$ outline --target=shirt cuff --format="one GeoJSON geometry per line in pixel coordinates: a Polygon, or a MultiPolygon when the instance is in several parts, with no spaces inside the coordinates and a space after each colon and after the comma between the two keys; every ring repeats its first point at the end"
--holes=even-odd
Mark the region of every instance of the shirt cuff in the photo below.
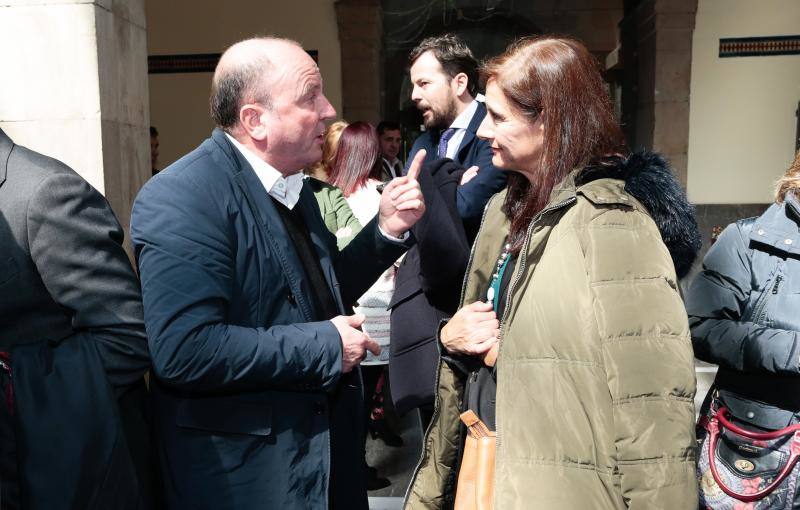
{"type": "Polygon", "coordinates": [[[408,231],[404,232],[400,238],[395,237],[388,234],[379,226],[378,227],[379,232],[382,236],[391,241],[401,243],[399,242],[404,242],[408,239],[410,235],[408,231]]]}

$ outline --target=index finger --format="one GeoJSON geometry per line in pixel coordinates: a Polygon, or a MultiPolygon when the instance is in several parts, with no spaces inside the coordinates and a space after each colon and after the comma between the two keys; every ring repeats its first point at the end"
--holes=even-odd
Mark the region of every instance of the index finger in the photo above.
{"type": "Polygon", "coordinates": [[[380,345],[374,340],[367,336],[365,343],[366,349],[376,356],[380,355],[381,349],[380,345]]]}
{"type": "Polygon", "coordinates": [[[426,155],[426,150],[421,148],[416,154],[413,159],[408,171],[407,176],[410,179],[416,179],[419,173],[425,157],[426,155]]]}
{"type": "Polygon", "coordinates": [[[480,301],[476,301],[466,306],[470,309],[478,312],[485,311],[493,310],[493,305],[489,303],[480,301]]]}

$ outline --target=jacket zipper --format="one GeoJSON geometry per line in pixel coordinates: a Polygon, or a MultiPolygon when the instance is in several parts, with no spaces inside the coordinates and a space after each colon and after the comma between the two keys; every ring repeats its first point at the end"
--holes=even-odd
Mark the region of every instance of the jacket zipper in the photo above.
{"type": "MultiPolygon", "coordinates": [[[[417,475],[422,463],[424,462],[430,430],[438,417],[440,404],[439,399],[438,388],[440,381],[440,376],[441,368],[436,370],[434,390],[434,410],[429,424],[423,436],[422,447],[420,457],[413,471],[412,477],[408,485],[403,502],[403,509],[408,504],[408,500],[417,475]]],[[[490,204],[497,198],[493,196],[485,207],[482,216],[478,231],[472,245],[463,281],[459,304],[463,304],[467,281],[474,260],[474,256],[477,244],[477,240],[482,230],[490,204]]],[[[440,350],[438,364],[441,365],[441,352],[440,350]]],[[[437,350],[441,349],[437,345],[437,350]]]]}
{"type": "MultiPolygon", "coordinates": [[[[577,201],[577,196],[572,196],[550,207],[546,208],[536,215],[529,226],[526,235],[525,241],[522,248],[519,262],[515,271],[514,277],[510,283],[507,290],[506,304],[500,322],[500,331],[498,337],[498,354],[496,358],[499,362],[503,345],[502,340],[506,327],[506,321],[511,308],[511,298],[513,290],[521,278],[525,268],[527,256],[527,252],[532,236],[532,232],[537,223],[544,215],[565,207],[577,201]]],[[[495,411],[496,451],[496,459],[500,458],[501,438],[499,414],[495,411]]]]}
{"type": "Polygon", "coordinates": [[[779,274],[776,278],[776,280],[771,292],[774,296],[778,294],[779,286],[783,279],[782,275],[779,274]]]}
{"type": "MultiPolygon", "coordinates": [[[[526,233],[526,238],[519,266],[516,271],[508,290],[506,304],[501,323],[501,329],[498,340],[498,360],[502,346],[501,340],[503,333],[503,324],[510,308],[510,297],[514,287],[520,278],[524,268],[527,247],[531,237],[531,233],[537,221],[541,219],[543,215],[566,206],[576,201],[576,195],[541,211],[531,222],[526,233]]],[[[436,373],[434,392],[435,397],[434,406],[434,411],[429,425],[424,434],[420,458],[415,467],[403,500],[403,508],[407,505],[411,490],[415,483],[421,465],[425,459],[430,430],[438,417],[440,404],[438,390],[440,379],[440,369],[436,373]]],[[[472,246],[465,273],[459,303],[463,306],[468,279],[473,263],[478,238],[482,232],[487,212],[491,203],[497,197],[493,197],[484,209],[478,232],[472,246]]],[[[500,440],[499,422],[496,417],[496,443],[499,454],[500,440]]],[[[441,364],[441,352],[439,362],[441,364]]]]}
{"type": "Polygon", "coordinates": [[[782,273],[779,271],[772,286],[771,291],[768,291],[769,287],[765,288],[760,297],[751,316],[750,321],[757,323],[761,323],[764,318],[764,314],[769,297],[770,294],[777,295],[781,283],[783,279],[782,273]]]}

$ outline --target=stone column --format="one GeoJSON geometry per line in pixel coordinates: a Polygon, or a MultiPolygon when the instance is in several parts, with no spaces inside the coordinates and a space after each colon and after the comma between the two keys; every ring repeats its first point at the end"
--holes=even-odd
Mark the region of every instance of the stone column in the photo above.
{"type": "Polygon", "coordinates": [[[631,148],[648,148],[660,152],[670,159],[683,185],[687,183],[687,164],[692,37],[694,29],[697,0],[644,0],[628,13],[620,25],[624,71],[626,78],[623,90],[623,120],[627,122],[626,134],[631,148]]]}
{"type": "Polygon", "coordinates": [[[381,64],[382,42],[382,14],[379,0],[339,0],[335,3],[341,48],[342,88],[342,110],[338,115],[349,121],[362,120],[377,123],[382,119],[383,69],[381,64]]]}
{"type": "Polygon", "coordinates": [[[0,125],[15,142],[62,161],[79,173],[108,199],[127,235],[132,202],[139,189],[150,175],[147,57],[144,0],[0,0],[0,57],[4,70],[0,85],[0,125]]]}

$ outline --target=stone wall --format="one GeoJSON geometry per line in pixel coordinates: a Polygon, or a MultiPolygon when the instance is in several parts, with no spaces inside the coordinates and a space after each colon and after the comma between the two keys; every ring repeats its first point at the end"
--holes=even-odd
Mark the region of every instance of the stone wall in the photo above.
{"type": "Polygon", "coordinates": [[[144,0],[54,0],[38,2],[19,0],[0,0],[0,57],[7,71],[0,83],[0,125],[15,142],[65,162],[105,195],[127,232],[133,197],[149,175],[149,127],[144,8],[144,0]]]}

